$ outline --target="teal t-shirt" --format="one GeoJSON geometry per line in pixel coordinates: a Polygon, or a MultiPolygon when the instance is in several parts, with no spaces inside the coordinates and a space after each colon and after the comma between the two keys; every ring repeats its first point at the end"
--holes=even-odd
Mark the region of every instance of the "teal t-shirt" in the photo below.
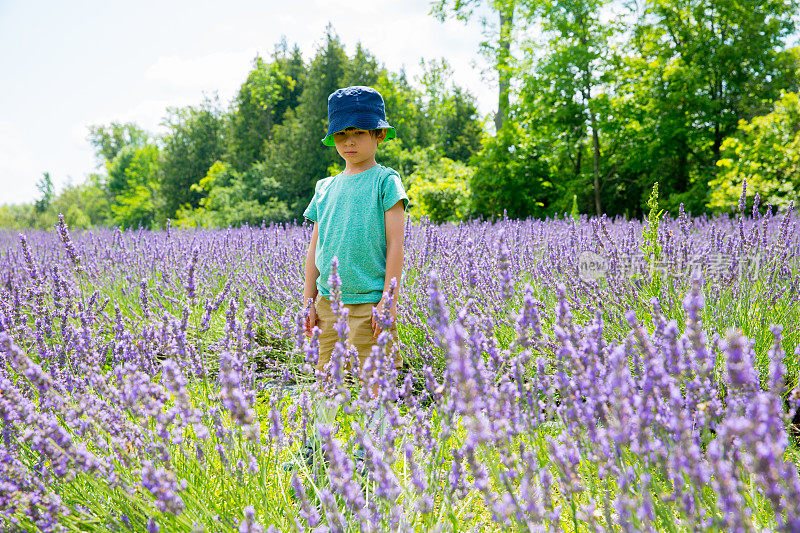
{"type": "Polygon", "coordinates": [[[313,198],[304,213],[304,217],[318,223],[318,238],[315,257],[315,262],[320,274],[316,282],[318,290],[325,297],[330,297],[329,280],[332,257],[338,258],[343,304],[378,303],[382,297],[386,268],[386,243],[384,213],[402,199],[406,208],[409,200],[396,170],[378,165],[360,173],[349,175],[341,174],[323,179],[317,182],[313,198]]]}

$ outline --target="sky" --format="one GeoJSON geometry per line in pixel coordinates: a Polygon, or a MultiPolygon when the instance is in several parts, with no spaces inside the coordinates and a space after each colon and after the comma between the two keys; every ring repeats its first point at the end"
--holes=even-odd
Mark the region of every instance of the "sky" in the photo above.
{"type": "Polygon", "coordinates": [[[217,94],[226,108],[251,68],[254,56],[268,57],[281,38],[299,46],[308,61],[322,41],[329,22],[351,56],[358,41],[392,72],[404,67],[411,80],[421,73],[420,61],[445,58],[451,66],[455,83],[474,94],[481,114],[490,114],[496,101],[496,87],[485,75],[488,65],[478,52],[482,29],[477,20],[468,24],[455,20],[440,22],[431,15],[429,0],[369,0],[362,2],[320,0],[272,1],[139,0],[135,2],[116,0],[25,1],[0,0],[0,205],[30,202],[40,197],[35,184],[49,171],[58,192],[68,183],[77,184],[99,168],[87,136],[89,126],[132,121],[155,135],[165,132],[160,124],[168,108],[199,104],[205,95],[217,94]]]}

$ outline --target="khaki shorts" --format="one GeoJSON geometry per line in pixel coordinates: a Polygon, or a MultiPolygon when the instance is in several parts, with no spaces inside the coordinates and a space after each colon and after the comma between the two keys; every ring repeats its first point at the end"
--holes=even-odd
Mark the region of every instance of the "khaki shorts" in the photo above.
{"type": "MultiPolygon", "coordinates": [[[[361,304],[345,304],[344,306],[349,309],[348,322],[349,329],[348,340],[348,347],[353,346],[357,349],[361,368],[371,352],[373,346],[377,345],[377,338],[373,338],[372,310],[376,303],[365,303],[361,304]]],[[[318,326],[322,332],[319,338],[319,359],[315,370],[322,372],[326,364],[330,361],[332,352],[339,338],[334,326],[338,317],[331,310],[330,301],[318,294],[315,305],[318,318],[318,326]]],[[[402,367],[403,359],[396,342],[398,338],[396,321],[389,330],[393,338],[387,345],[388,353],[394,353],[394,366],[398,368],[402,367]]]]}

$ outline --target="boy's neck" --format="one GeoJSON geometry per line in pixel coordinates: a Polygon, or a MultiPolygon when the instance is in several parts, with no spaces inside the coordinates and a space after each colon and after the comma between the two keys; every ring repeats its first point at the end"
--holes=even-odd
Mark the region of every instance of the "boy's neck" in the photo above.
{"type": "Polygon", "coordinates": [[[347,175],[360,173],[370,169],[378,165],[374,158],[370,161],[365,161],[361,163],[350,165],[346,164],[345,168],[342,174],[347,175]]]}

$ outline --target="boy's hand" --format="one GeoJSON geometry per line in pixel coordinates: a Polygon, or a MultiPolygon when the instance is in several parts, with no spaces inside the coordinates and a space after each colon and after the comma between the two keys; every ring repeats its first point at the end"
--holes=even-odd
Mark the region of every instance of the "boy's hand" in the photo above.
{"type": "Polygon", "coordinates": [[[313,300],[309,300],[311,301],[305,305],[308,305],[308,314],[305,320],[304,328],[306,336],[310,338],[313,334],[313,329],[318,323],[318,318],[314,302],[313,300]]]}
{"type": "MultiPolygon", "coordinates": [[[[376,319],[375,315],[373,315],[372,320],[373,334],[373,338],[377,338],[382,330],[379,323],[376,319]]],[[[393,302],[389,312],[390,319],[392,324],[396,323],[397,312],[397,308],[396,303],[393,302]]],[[[378,316],[384,315],[385,310],[385,302],[383,298],[382,298],[377,305],[377,310],[378,316]]]]}

